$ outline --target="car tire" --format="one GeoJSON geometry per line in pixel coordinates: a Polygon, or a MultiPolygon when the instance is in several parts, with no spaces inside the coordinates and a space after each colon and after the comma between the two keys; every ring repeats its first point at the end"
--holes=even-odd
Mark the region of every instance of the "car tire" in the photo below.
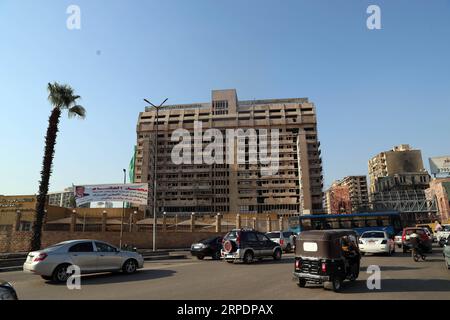
{"type": "Polygon", "coordinates": [[[276,249],[273,254],[273,259],[276,260],[281,260],[282,256],[282,252],[281,249],[276,249]]]}
{"type": "Polygon", "coordinates": [[[41,278],[47,281],[49,281],[53,280],[52,276],[47,276],[41,275],[41,278]]]}
{"type": "Polygon", "coordinates": [[[306,279],[299,279],[298,283],[296,284],[300,287],[303,288],[305,287],[307,282],[306,279]]]}
{"type": "Polygon", "coordinates": [[[67,264],[62,264],[58,266],[57,266],[54,271],[51,278],[54,282],[61,283],[66,282],[69,276],[68,272],[67,274],[67,268],[71,265],[67,264]]]}
{"type": "Polygon", "coordinates": [[[130,259],[126,260],[122,267],[122,271],[126,274],[132,274],[136,272],[137,270],[137,262],[133,259],[130,259]]]}
{"type": "Polygon", "coordinates": [[[291,244],[287,244],[286,249],[285,247],[285,252],[288,253],[292,251],[291,244]]]}
{"type": "Polygon", "coordinates": [[[246,251],[243,257],[243,261],[245,264],[249,264],[253,262],[254,255],[252,251],[248,250],[249,251],[246,251]]]}
{"type": "Polygon", "coordinates": [[[204,256],[202,255],[197,255],[197,259],[199,260],[203,260],[204,258],[204,256]]]}

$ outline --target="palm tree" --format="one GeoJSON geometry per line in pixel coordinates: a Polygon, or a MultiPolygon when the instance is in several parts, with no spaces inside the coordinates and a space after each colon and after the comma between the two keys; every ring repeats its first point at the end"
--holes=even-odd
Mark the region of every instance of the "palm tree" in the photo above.
{"type": "Polygon", "coordinates": [[[41,234],[43,221],[45,213],[45,206],[49,185],[49,181],[52,171],[52,164],[53,160],[59,121],[63,110],[67,110],[69,118],[76,117],[84,118],[86,113],[85,109],[76,103],[80,96],[74,94],[74,90],[68,85],[61,85],[56,82],[52,83],[54,84],[48,83],[48,99],[53,107],[51,114],[49,118],[49,123],[45,139],[45,151],[44,155],[39,188],[39,193],[37,197],[35,220],[33,227],[33,232],[31,242],[31,250],[39,250],[41,246],[41,234]]]}

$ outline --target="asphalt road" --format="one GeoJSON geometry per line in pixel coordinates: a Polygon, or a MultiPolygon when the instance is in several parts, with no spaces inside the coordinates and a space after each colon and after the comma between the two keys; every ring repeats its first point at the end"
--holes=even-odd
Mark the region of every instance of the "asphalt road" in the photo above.
{"type": "Polygon", "coordinates": [[[183,299],[235,299],[239,300],[254,299],[450,299],[450,271],[445,268],[442,255],[442,249],[436,247],[433,254],[427,257],[427,261],[415,263],[409,255],[398,252],[393,257],[381,256],[363,256],[360,277],[354,283],[346,282],[341,293],[324,290],[318,286],[309,285],[305,288],[299,288],[292,279],[293,254],[285,255],[281,261],[266,260],[249,265],[237,264],[230,264],[220,261],[205,260],[201,261],[194,259],[147,262],[144,268],[134,275],[110,274],[87,275],[82,277],[80,290],[70,290],[64,285],[52,284],[43,280],[39,277],[18,271],[1,273],[0,277],[11,282],[15,286],[20,299],[183,299]],[[378,265],[381,270],[381,290],[368,290],[366,281],[369,276],[366,269],[370,265],[378,265]]]}

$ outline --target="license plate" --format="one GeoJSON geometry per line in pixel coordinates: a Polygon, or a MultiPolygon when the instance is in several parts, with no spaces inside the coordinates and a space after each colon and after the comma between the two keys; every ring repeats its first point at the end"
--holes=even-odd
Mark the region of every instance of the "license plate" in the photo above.
{"type": "Polygon", "coordinates": [[[374,244],[376,242],[372,240],[367,242],[370,244],[374,244]]]}

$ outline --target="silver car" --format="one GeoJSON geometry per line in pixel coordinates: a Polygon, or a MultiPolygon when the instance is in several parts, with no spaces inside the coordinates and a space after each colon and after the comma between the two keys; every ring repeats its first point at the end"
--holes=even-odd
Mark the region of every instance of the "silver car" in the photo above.
{"type": "Polygon", "coordinates": [[[266,233],[266,236],[270,238],[270,240],[271,240],[279,244],[283,251],[287,252],[291,252],[294,249],[295,245],[295,241],[294,239],[295,233],[290,231],[274,231],[266,233]]]}
{"type": "Polygon", "coordinates": [[[123,251],[105,242],[94,240],[71,240],[56,244],[45,249],[29,253],[26,261],[22,267],[25,272],[39,275],[46,280],[52,280],[58,282],[65,282],[70,275],[67,271],[67,268],[72,265],[79,267],[82,274],[90,273],[111,272],[122,271],[127,274],[134,273],[138,269],[143,267],[144,260],[142,256],[136,252],[128,251],[123,251]]]}

